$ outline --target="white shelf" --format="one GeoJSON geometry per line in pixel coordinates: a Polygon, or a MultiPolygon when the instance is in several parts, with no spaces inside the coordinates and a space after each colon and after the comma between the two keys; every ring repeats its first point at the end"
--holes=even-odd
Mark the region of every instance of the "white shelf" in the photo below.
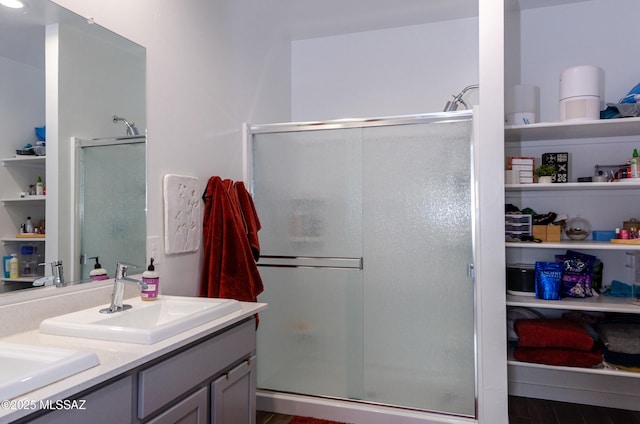
{"type": "Polygon", "coordinates": [[[610,297],[602,295],[585,298],[563,298],[559,300],[548,300],[540,299],[530,296],[519,296],[507,294],[507,306],[517,306],[535,308],[569,310],[592,311],[622,313],[640,314],[640,306],[631,303],[629,298],[610,297]]]}
{"type": "Polygon", "coordinates": [[[542,191],[546,192],[553,191],[568,191],[591,190],[638,190],[640,187],[640,182],[629,182],[618,181],[614,182],[590,182],[558,183],[542,184],[538,183],[528,184],[505,184],[505,191],[516,191],[520,192],[525,191],[542,191]]]}
{"type": "Polygon", "coordinates": [[[640,244],[623,244],[611,243],[607,241],[595,241],[591,240],[579,241],[564,240],[560,242],[544,242],[540,243],[530,242],[505,242],[507,248],[547,249],[575,249],[598,250],[608,250],[631,251],[640,251],[640,244]]]}
{"type": "Polygon", "coordinates": [[[44,242],[46,241],[45,237],[4,237],[0,239],[0,242],[4,243],[23,242],[44,242]]]}
{"type": "Polygon", "coordinates": [[[9,198],[0,199],[0,200],[3,204],[10,203],[23,203],[42,201],[46,200],[46,195],[32,195],[32,196],[9,198]]]}
{"type": "Polygon", "coordinates": [[[565,371],[585,374],[607,375],[623,377],[640,378],[640,373],[614,369],[610,368],[594,368],[574,367],[550,365],[526,362],[522,362],[515,359],[513,355],[513,350],[511,347],[508,352],[508,357],[507,364],[510,366],[524,367],[545,370],[550,370],[565,371]]]}
{"type": "Polygon", "coordinates": [[[636,136],[640,134],[640,118],[623,118],[619,119],[608,119],[589,121],[547,122],[524,125],[505,126],[505,142],[520,142],[565,139],[597,138],[606,137],[636,136]]]}
{"type": "Polygon", "coordinates": [[[3,166],[11,166],[15,165],[20,166],[34,166],[41,167],[46,164],[46,156],[26,155],[24,156],[18,156],[14,157],[2,158],[2,162],[3,166]]]}

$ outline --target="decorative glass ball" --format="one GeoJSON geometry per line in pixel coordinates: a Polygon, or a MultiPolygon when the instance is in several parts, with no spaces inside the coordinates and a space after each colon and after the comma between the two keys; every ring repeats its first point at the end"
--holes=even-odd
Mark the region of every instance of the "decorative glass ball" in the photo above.
{"type": "Polygon", "coordinates": [[[564,230],[565,234],[569,239],[574,240],[583,240],[587,238],[591,234],[592,228],[590,223],[585,219],[578,216],[567,220],[564,230]]]}

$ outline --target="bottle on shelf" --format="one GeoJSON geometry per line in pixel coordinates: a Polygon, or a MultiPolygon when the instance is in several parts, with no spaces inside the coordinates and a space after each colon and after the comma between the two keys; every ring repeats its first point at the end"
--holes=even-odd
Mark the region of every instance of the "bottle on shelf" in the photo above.
{"type": "Polygon", "coordinates": [[[34,228],[30,216],[28,216],[25,223],[25,228],[24,232],[30,234],[34,232],[34,228]]]}
{"type": "Polygon", "coordinates": [[[15,279],[19,278],[19,264],[18,259],[16,254],[11,254],[12,258],[9,261],[9,278],[11,279],[15,279]]]}
{"type": "Polygon", "coordinates": [[[36,195],[44,195],[44,184],[41,177],[39,176],[38,176],[36,184],[36,195]]]}

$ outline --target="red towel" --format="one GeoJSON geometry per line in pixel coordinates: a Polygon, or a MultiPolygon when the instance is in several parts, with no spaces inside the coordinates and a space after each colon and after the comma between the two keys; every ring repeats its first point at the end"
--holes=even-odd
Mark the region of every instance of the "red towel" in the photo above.
{"type": "Polygon", "coordinates": [[[261,224],[258,217],[252,197],[247,191],[243,182],[235,182],[234,187],[239,204],[240,211],[242,216],[245,227],[245,229],[254,258],[256,262],[259,260],[260,248],[258,232],[261,228],[261,224]]]}
{"type": "Polygon", "coordinates": [[[263,290],[263,284],[255,262],[241,213],[239,199],[233,186],[233,182],[229,180],[222,181],[220,177],[210,177],[203,198],[205,202],[203,225],[204,250],[203,265],[199,293],[200,297],[211,297],[228,298],[244,301],[257,301],[257,297],[263,290]]]}
{"type": "Polygon", "coordinates": [[[518,347],[514,352],[514,358],[519,361],[550,365],[576,367],[591,368],[602,363],[602,353],[598,345],[594,345],[592,349],[588,351],[560,348],[528,348],[518,347]]]}
{"type": "Polygon", "coordinates": [[[520,319],[515,321],[514,326],[515,331],[518,336],[518,347],[526,347],[541,348],[545,347],[558,348],[565,348],[586,351],[591,351],[594,344],[594,340],[579,323],[564,319],[520,319]]]}

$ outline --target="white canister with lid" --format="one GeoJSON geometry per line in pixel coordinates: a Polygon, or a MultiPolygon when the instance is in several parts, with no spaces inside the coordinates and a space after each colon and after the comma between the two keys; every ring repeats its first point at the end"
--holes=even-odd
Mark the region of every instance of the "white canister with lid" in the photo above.
{"type": "Polygon", "coordinates": [[[580,65],[571,67],[566,69],[561,73],[560,80],[560,121],[578,121],[595,120],[600,119],[600,111],[604,109],[604,70],[599,67],[591,65],[580,65]]]}

